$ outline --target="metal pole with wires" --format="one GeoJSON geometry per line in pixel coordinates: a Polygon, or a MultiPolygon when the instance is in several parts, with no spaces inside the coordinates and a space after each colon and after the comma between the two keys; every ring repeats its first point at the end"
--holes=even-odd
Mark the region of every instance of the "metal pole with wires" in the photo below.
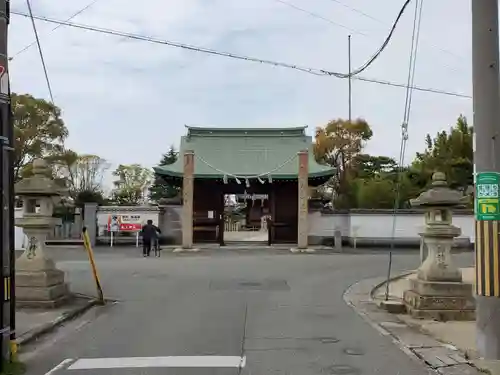
{"type": "Polygon", "coordinates": [[[6,0],[0,0],[0,127],[1,131],[0,136],[0,168],[1,172],[0,185],[1,196],[0,201],[0,221],[1,225],[0,238],[0,268],[2,276],[2,285],[0,288],[0,299],[2,306],[0,310],[0,330],[1,334],[0,347],[0,352],[2,357],[0,363],[0,372],[3,367],[3,363],[10,360],[10,297],[10,280],[12,276],[10,266],[10,249],[13,239],[10,235],[12,231],[10,227],[13,223],[13,218],[10,217],[10,213],[13,212],[10,208],[10,186],[12,178],[10,164],[10,155],[12,140],[10,128],[10,94],[8,68],[7,35],[10,11],[10,1],[6,0]]]}
{"type": "Polygon", "coordinates": [[[406,145],[408,138],[408,126],[410,118],[413,90],[412,88],[414,83],[415,75],[416,59],[420,34],[420,29],[422,16],[423,0],[416,0],[415,5],[411,47],[409,61],[409,66],[406,89],[405,102],[403,120],[401,127],[401,140],[395,188],[395,196],[393,208],[391,239],[387,272],[385,295],[385,300],[389,300],[389,285],[391,276],[393,256],[393,252],[395,247],[395,239],[397,216],[397,211],[400,205],[401,176],[404,171],[404,162],[406,150],[406,145]]]}
{"type": "Polygon", "coordinates": [[[351,62],[351,35],[348,35],[348,71],[349,75],[348,80],[348,118],[350,124],[352,120],[352,78],[351,73],[352,69],[351,62]]]}
{"type": "Polygon", "coordinates": [[[472,60],[473,82],[473,119],[476,147],[474,158],[476,174],[476,230],[475,241],[476,265],[476,345],[480,356],[489,360],[500,360],[500,354],[500,292],[500,275],[498,263],[500,257],[499,236],[499,208],[498,179],[500,171],[499,163],[494,163],[500,159],[500,147],[497,136],[500,117],[498,103],[500,98],[499,89],[499,41],[498,0],[471,1],[472,13],[472,60]],[[485,217],[484,212],[491,213],[491,218],[485,217]],[[484,181],[486,176],[490,177],[488,181],[484,181]],[[490,176],[497,176],[496,180],[490,176]]]}

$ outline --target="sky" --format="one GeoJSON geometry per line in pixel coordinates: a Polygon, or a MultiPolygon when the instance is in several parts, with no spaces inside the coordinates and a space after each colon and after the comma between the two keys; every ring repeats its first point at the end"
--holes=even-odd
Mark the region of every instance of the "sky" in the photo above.
{"type": "MultiPolygon", "coordinates": [[[[348,80],[331,77],[320,77],[294,70],[216,56],[67,27],[51,31],[57,25],[36,21],[55,102],[61,109],[70,134],[66,145],[79,153],[99,155],[109,161],[112,169],[119,164],[137,163],[149,167],[156,165],[171,144],[178,145],[180,137],[186,133],[185,125],[219,127],[269,127],[308,126],[308,133],[334,119],[348,117],[348,80]]],[[[33,14],[64,21],[92,2],[91,7],[74,18],[72,22],[132,33],[270,60],[346,73],[348,68],[348,35],[352,35],[352,68],[360,66],[380,47],[405,0],[183,0],[144,0],[126,5],[124,0],[32,0],[33,14]]],[[[415,86],[472,95],[471,63],[471,25],[470,0],[424,0],[419,45],[416,57],[415,86]]],[[[398,157],[406,89],[352,80],[352,117],[366,119],[375,133],[365,149],[372,154],[398,157]]],[[[472,99],[415,91],[412,100],[406,163],[425,147],[424,135],[451,128],[460,114],[467,116],[472,125],[472,99]]],[[[34,41],[31,20],[13,14],[9,31],[9,53],[12,91],[50,100],[49,93],[36,45],[17,55],[18,51],[34,41]]],[[[414,11],[412,3],[403,16],[390,43],[381,55],[361,76],[403,84],[407,81],[414,11]]],[[[25,1],[13,1],[12,10],[27,12],[25,1]]]]}

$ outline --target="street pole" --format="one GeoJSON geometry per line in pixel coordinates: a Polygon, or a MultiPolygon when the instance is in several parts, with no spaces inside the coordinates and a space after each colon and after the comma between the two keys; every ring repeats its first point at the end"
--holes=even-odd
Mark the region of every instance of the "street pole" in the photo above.
{"type": "Polygon", "coordinates": [[[472,0],[472,58],[473,80],[473,122],[476,145],[474,160],[476,172],[476,200],[475,204],[476,224],[475,249],[476,255],[476,333],[477,348],[481,357],[494,360],[500,359],[500,321],[499,222],[500,218],[498,192],[499,183],[497,162],[500,158],[500,147],[497,135],[500,130],[499,91],[499,49],[498,0],[472,0]]]}
{"type": "Polygon", "coordinates": [[[348,115],[349,123],[351,123],[352,119],[352,86],[351,69],[351,35],[348,35],[348,71],[349,75],[348,80],[348,115]]]}
{"type": "Polygon", "coordinates": [[[0,301],[1,305],[0,314],[0,352],[1,356],[0,365],[0,372],[3,368],[3,363],[10,360],[10,335],[11,331],[10,322],[10,281],[11,277],[10,260],[10,250],[13,239],[11,236],[13,227],[11,228],[14,219],[10,217],[12,211],[10,198],[12,178],[11,173],[12,169],[10,166],[12,159],[13,141],[10,117],[10,94],[8,68],[8,60],[7,45],[8,41],[7,34],[10,12],[10,0],[0,0],[0,175],[1,179],[0,186],[0,221],[1,225],[0,244],[0,267],[2,279],[2,285],[0,285],[0,301]]]}
{"type": "Polygon", "coordinates": [[[8,287],[10,307],[10,358],[15,360],[17,355],[16,330],[16,310],[15,287],[15,264],[16,260],[15,251],[15,202],[14,179],[15,148],[14,139],[14,126],[11,101],[10,81],[9,84],[9,96],[8,121],[8,130],[7,135],[10,141],[9,154],[9,187],[8,192],[9,204],[8,202],[9,210],[9,280],[8,287]]]}

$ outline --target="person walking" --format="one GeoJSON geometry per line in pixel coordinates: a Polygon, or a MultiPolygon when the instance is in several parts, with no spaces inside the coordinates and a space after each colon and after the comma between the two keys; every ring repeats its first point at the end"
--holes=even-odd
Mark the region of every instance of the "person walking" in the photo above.
{"type": "Polygon", "coordinates": [[[146,225],[142,227],[141,233],[143,241],[143,257],[151,256],[150,255],[152,244],[156,244],[159,235],[161,231],[158,227],[154,225],[152,220],[148,220],[146,225]]]}

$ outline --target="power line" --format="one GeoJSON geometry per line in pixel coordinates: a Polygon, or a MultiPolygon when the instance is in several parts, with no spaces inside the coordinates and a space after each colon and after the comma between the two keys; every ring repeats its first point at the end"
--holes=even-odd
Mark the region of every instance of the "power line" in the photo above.
{"type": "MultiPolygon", "coordinates": [[[[356,34],[361,35],[365,37],[371,37],[371,35],[365,33],[338,23],[317,13],[312,12],[308,10],[287,2],[283,0],[273,0],[291,8],[302,12],[314,18],[324,21],[333,25],[339,27],[349,30],[356,34]]],[[[360,10],[349,5],[343,3],[337,0],[330,0],[346,8],[363,16],[373,20],[381,24],[386,26],[387,24],[383,21],[372,16],[360,10]]],[[[463,57],[457,55],[450,51],[436,46],[432,44],[428,45],[448,54],[452,55],[457,58],[463,59],[463,57]]],[[[447,64],[441,64],[445,67],[453,71],[457,72],[464,69],[458,69],[447,64]]]]}
{"type": "MultiPolygon", "coordinates": [[[[93,0],[93,1],[82,8],[69,17],[66,21],[70,21],[82,13],[87,10],[100,0],[93,0]]],[[[34,41],[27,45],[23,48],[14,54],[9,58],[10,61],[17,56],[22,53],[26,51],[38,42],[35,39],[34,41]]],[[[63,26],[64,25],[58,24],[60,25],[55,26],[50,32],[52,32],[63,26]]]]}
{"type": "Polygon", "coordinates": [[[371,19],[375,21],[380,23],[384,24],[386,23],[360,10],[349,5],[345,4],[338,0],[329,0],[336,3],[346,8],[363,16],[371,19]]]}
{"type": "MultiPolygon", "coordinates": [[[[66,21],[59,20],[41,16],[33,16],[34,19],[46,22],[74,28],[126,38],[134,40],[147,42],[155,44],[166,45],[173,47],[230,58],[264,64],[279,67],[297,70],[318,76],[331,76],[340,75],[340,73],[315,68],[307,67],[264,59],[215,50],[203,47],[199,47],[182,43],[158,39],[152,37],[92,26],[66,21]]],[[[437,89],[412,86],[414,90],[419,91],[451,96],[465,98],[472,98],[469,95],[437,89]]],[[[368,78],[360,76],[351,77],[360,81],[373,83],[402,88],[406,88],[406,84],[398,83],[384,80],[368,78]]],[[[11,11],[12,14],[29,18],[28,14],[16,11],[11,11]]]]}
{"type": "MultiPolygon", "coordinates": [[[[357,75],[367,69],[382,53],[389,43],[393,35],[398,23],[407,7],[412,0],[406,0],[399,12],[397,17],[392,26],[388,35],[382,44],[376,52],[360,67],[348,73],[337,73],[331,74],[339,78],[346,78],[353,77],[357,75]]],[[[356,30],[352,29],[348,27],[337,23],[329,19],[317,14],[296,6],[286,1],[282,0],[273,0],[275,1],[293,8],[300,11],[304,12],[314,17],[344,28],[355,33],[367,36],[367,34],[361,33],[356,30]]]]}
{"type": "Polygon", "coordinates": [[[32,11],[30,0],[26,0],[27,5],[29,13],[29,17],[31,21],[35,37],[36,43],[38,48],[41,61],[44,72],[45,77],[49,93],[52,104],[54,104],[54,100],[51,86],[46,66],[38,34],[36,26],[34,17],[32,11]]]}
{"type": "MultiPolygon", "coordinates": [[[[411,45],[409,60],[408,77],[405,100],[403,121],[401,127],[402,132],[401,135],[400,152],[398,164],[398,170],[396,184],[396,191],[393,208],[392,233],[391,251],[389,253],[387,280],[389,280],[391,275],[392,261],[392,253],[394,246],[394,242],[396,227],[396,221],[397,217],[396,212],[399,207],[400,196],[401,192],[401,182],[408,137],[408,127],[410,116],[412,100],[412,95],[413,91],[411,87],[415,77],[415,67],[418,50],[419,39],[421,26],[423,4],[423,0],[416,0],[415,7],[411,45]]],[[[387,301],[389,297],[389,288],[387,284],[385,295],[385,300],[387,301]]]]}
{"type": "MultiPolygon", "coordinates": [[[[339,0],[329,0],[336,3],[344,7],[349,10],[361,15],[374,21],[378,23],[386,26],[388,24],[378,18],[377,18],[350,5],[346,4],[339,0]]],[[[440,51],[455,57],[459,59],[464,60],[464,56],[461,56],[449,50],[435,45],[431,43],[426,43],[430,46],[440,51]]]]}
{"type": "Polygon", "coordinates": [[[329,23],[335,26],[342,28],[351,32],[352,33],[365,36],[369,36],[368,35],[364,33],[357,30],[336,22],[328,18],[322,16],[318,14],[297,6],[293,4],[283,0],[273,0],[275,1],[282,4],[299,11],[309,15],[310,16],[314,17],[329,23]]]}
{"type": "Polygon", "coordinates": [[[359,68],[348,74],[344,74],[342,78],[347,78],[355,76],[360,73],[367,69],[382,53],[389,43],[394,33],[398,23],[407,7],[412,0],[406,0],[399,12],[397,17],[392,26],[388,35],[380,48],[376,51],[372,57],[359,68]]]}
{"type": "MultiPolygon", "coordinates": [[[[439,89],[427,88],[416,86],[411,86],[412,89],[416,91],[425,92],[444,95],[452,96],[461,98],[472,99],[472,95],[463,94],[439,89]]],[[[408,84],[397,83],[385,80],[356,76],[351,79],[365,82],[391,86],[393,87],[406,88],[408,84]]]]}

